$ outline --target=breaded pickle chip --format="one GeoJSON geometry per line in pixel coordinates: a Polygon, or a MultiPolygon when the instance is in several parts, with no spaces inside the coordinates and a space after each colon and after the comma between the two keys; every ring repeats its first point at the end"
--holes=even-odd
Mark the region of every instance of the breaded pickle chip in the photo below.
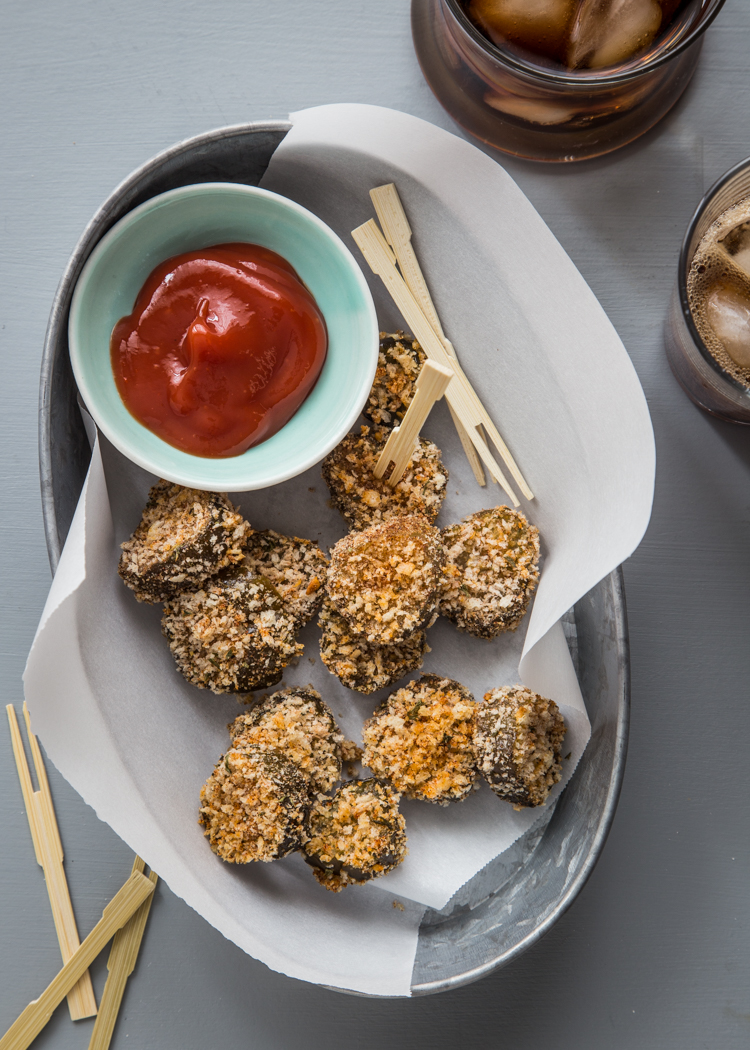
{"type": "Polygon", "coordinates": [[[314,867],[314,874],[319,883],[333,892],[339,892],[348,885],[362,883],[385,874],[399,865],[406,855],[405,820],[398,810],[399,796],[390,785],[374,778],[345,782],[331,798],[319,797],[312,805],[307,822],[307,835],[303,848],[306,861],[314,867]]]}
{"type": "Polygon", "coordinates": [[[370,645],[361,635],[354,634],[347,620],[338,613],[330,603],[324,602],[318,623],[322,630],[320,645],[321,659],[330,672],[338,677],[345,687],[366,694],[371,694],[394,683],[422,666],[424,656],[429,650],[424,629],[418,629],[397,644],[385,646],[370,645]]]}
{"type": "Polygon", "coordinates": [[[454,622],[459,629],[478,637],[493,638],[503,631],[515,630],[525,613],[538,581],[539,532],[522,514],[504,505],[472,514],[459,523],[443,529],[442,537],[446,553],[445,577],[440,599],[439,612],[454,622]]]}
{"type": "Polygon", "coordinates": [[[201,791],[200,823],[204,828],[212,850],[226,862],[241,864],[256,861],[268,862],[282,857],[300,847],[304,833],[304,822],[310,803],[310,782],[294,764],[279,753],[252,747],[232,747],[220,760],[201,791]]]}
{"type": "Polygon", "coordinates": [[[498,688],[487,693],[478,708],[474,736],[474,750],[479,771],[499,797],[518,806],[530,807],[542,805],[546,800],[551,787],[561,779],[560,754],[566,727],[556,703],[520,686],[498,688]]]}
{"type": "Polygon", "coordinates": [[[272,530],[252,531],[245,542],[245,565],[250,573],[267,578],[282,597],[286,611],[296,620],[300,628],[311,620],[321,603],[324,595],[328,562],[320,547],[311,540],[281,535],[272,530]]]}
{"type": "Polygon", "coordinates": [[[474,788],[477,778],[472,743],[477,705],[470,693],[456,681],[428,674],[392,694],[365,724],[363,734],[365,748],[362,762],[378,776],[389,779],[398,791],[412,798],[445,805],[465,798],[474,788]]]}
{"type": "Polygon", "coordinates": [[[385,478],[377,479],[373,472],[381,452],[389,436],[389,431],[377,428],[372,431],[363,425],[360,435],[350,434],[323,460],[322,472],[323,477],[330,490],[333,504],[347,520],[351,528],[363,529],[398,515],[422,514],[431,524],[435,521],[445,497],[448,473],[440,458],[440,450],[428,440],[420,439],[419,446],[409,463],[401,480],[392,488],[385,478]]]}
{"type": "Polygon", "coordinates": [[[153,603],[167,600],[183,591],[196,589],[207,579],[229,565],[241,560],[243,542],[251,528],[229,501],[226,495],[187,488],[164,481],[152,487],[139,525],[131,538],[123,544],[118,573],[139,601],[153,603]]]}
{"type": "Polygon", "coordinates": [[[376,424],[395,425],[402,420],[414,396],[415,383],[426,357],[418,342],[400,330],[393,334],[381,332],[378,364],[372,389],[362,413],[376,424]]]}
{"type": "Polygon", "coordinates": [[[162,621],[162,632],[166,636],[179,669],[190,683],[217,693],[247,692],[275,685],[281,679],[283,668],[304,649],[294,638],[296,622],[285,610],[279,594],[265,578],[246,574],[240,565],[207,582],[200,591],[181,595],[165,605],[162,621]]]}
{"type": "Polygon", "coordinates": [[[390,645],[400,643],[416,630],[434,621],[442,575],[444,555],[439,532],[421,514],[394,518],[360,532],[352,532],[337,543],[332,551],[328,580],[328,595],[335,608],[349,623],[354,633],[361,634],[369,644],[390,645]]]}
{"type": "Polygon", "coordinates": [[[343,737],[328,706],[323,702],[319,693],[311,688],[304,689],[294,687],[282,690],[263,698],[248,711],[237,717],[229,728],[233,747],[255,746],[263,750],[277,751],[295,764],[311,781],[315,790],[328,792],[341,775],[343,737]]]}

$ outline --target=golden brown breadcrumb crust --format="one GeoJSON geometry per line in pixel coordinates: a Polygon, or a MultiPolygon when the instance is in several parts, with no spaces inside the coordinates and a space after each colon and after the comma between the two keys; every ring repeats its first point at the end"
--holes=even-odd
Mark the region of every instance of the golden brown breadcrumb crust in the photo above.
{"type": "Polygon", "coordinates": [[[478,709],[474,737],[474,749],[479,770],[498,796],[518,806],[539,806],[545,802],[552,786],[560,780],[562,772],[560,759],[562,743],[566,730],[564,721],[555,702],[521,686],[496,688],[486,694],[478,709]]]}
{"type": "Polygon", "coordinates": [[[278,752],[294,763],[311,781],[316,791],[329,791],[341,775],[343,735],[339,731],[331,711],[312,687],[305,688],[291,687],[262,698],[249,710],[238,716],[228,728],[234,747],[253,745],[262,749],[278,752]]]}
{"type": "Polygon", "coordinates": [[[526,611],[538,581],[539,532],[521,513],[504,505],[480,511],[441,531],[446,554],[446,563],[439,608],[441,614],[454,622],[459,629],[478,637],[495,638],[500,632],[516,629],[526,611]]]}
{"type": "Polygon", "coordinates": [[[152,488],[140,522],[130,539],[123,543],[118,573],[139,601],[153,603],[167,600],[182,591],[193,590],[224,567],[241,560],[243,543],[251,527],[232,505],[225,494],[201,491],[161,481],[152,488]]]}
{"type": "Polygon", "coordinates": [[[312,541],[304,538],[284,536],[272,530],[252,531],[245,543],[245,565],[249,574],[266,577],[282,598],[286,612],[295,619],[300,628],[313,618],[323,599],[328,565],[328,561],[318,545],[312,541]]]}
{"type": "Polygon", "coordinates": [[[277,752],[265,751],[255,747],[232,747],[220,760],[201,791],[201,804],[199,822],[204,828],[212,850],[222,859],[231,863],[267,862],[284,856],[300,847],[304,833],[304,823],[310,804],[310,782],[293,763],[277,752]]]}
{"type": "Polygon", "coordinates": [[[444,805],[465,798],[475,786],[477,777],[472,746],[476,703],[470,693],[456,681],[429,674],[393,693],[365,724],[363,734],[365,748],[362,762],[378,776],[389,779],[396,789],[409,797],[444,805]]]}
{"type": "Polygon", "coordinates": [[[350,528],[363,529],[398,515],[422,514],[431,524],[435,521],[445,497],[448,473],[440,458],[440,449],[422,437],[401,479],[393,488],[387,483],[390,467],[383,478],[375,478],[374,470],[390,432],[384,429],[362,426],[360,435],[350,434],[323,460],[322,475],[331,493],[331,502],[345,518],[350,528]]]}
{"type": "Polygon", "coordinates": [[[351,781],[341,786],[331,798],[319,797],[312,805],[307,822],[307,836],[303,847],[306,861],[314,867],[315,877],[322,886],[338,893],[348,885],[362,883],[385,874],[399,865],[406,855],[405,821],[398,809],[400,795],[388,784],[372,778],[351,781]]]}
{"type": "Polygon", "coordinates": [[[391,426],[402,420],[414,396],[415,383],[426,357],[418,342],[403,332],[399,331],[392,334],[381,332],[378,364],[371,392],[362,413],[376,424],[391,426]]]}
{"type": "Polygon", "coordinates": [[[328,581],[328,595],[333,606],[349,623],[354,633],[362,635],[369,644],[392,645],[401,642],[416,630],[433,622],[436,615],[439,590],[442,583],[444,555],[439,533],[421,514],[394,518],[360,532],[352,532],[337,543],[332,550],[328,581]]]}
{"type": "Polygon", "coordinates": [[[397,644],[385,646],[371,645],[364,637],[353,632],[348,621],[338,613],[330,603],[324,602],[318,622],[322,630],[320,645],[321,659],[330,672],[338,677],[345,687],[366,694],[371,694],[394,683],[422,665],[425,654],[430,651],[424,629],[418,629],[397,644]]]}
{"type": "Polygon", "coordinates": [[[267,580],[238,572],[208,580],[200,591],[180,595],[165,605],[162,621],[162,629],[180,671],[190,683],[217,693],[247,692],[271,686],[280,681],[283,669],[296,656],[302,653],[303,647],[295,641],[296,621],[285,612],[280,596],[267,580]]]}

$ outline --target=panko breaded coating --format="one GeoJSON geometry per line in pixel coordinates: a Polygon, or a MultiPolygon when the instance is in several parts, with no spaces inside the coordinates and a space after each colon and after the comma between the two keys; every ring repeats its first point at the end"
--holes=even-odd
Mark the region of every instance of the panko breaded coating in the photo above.
{"type": "Polygon", "coordinates": [[[453,621],[459,629],[478,637],[493,638],[503,631],[515,630],[525,613],[539,578],[538,565],[540,551],[538,530],[530,524],[522,513],[504,505],[472,514],[459,523],[441,530],[446,554],[445,576],[439,604],[440,614],[453,621]]]}
{"type": "Polygon", "coordinates": [[[426,357],[418,342],[402,332],[391,334],[381,332],[378,364],[372,389],[362,413],[376,424],[395,425],[402,420],[413,398],[416,380],[426,357]]]}
{"type": "Polygon", "coordinates": [[[309,778],[316,790],[327,793],[341,776],[343,737],[328,706],[323,702],[319,693],[310,687],[306,689],[291,687],[264,697],[248,711],[237,717],[229,727],[233,747],[255,746],[265,751],[276,751],[291,761],[309,778]]]}
{"type": "Polygon", "coordinates": [[[118,573],[139,601],[153,603],[164,601],[183,591],[196,589],[207,579],[226,567],[241,560],[243,543],[250,527],[224,494],[202,491],[161,481],[152,488],[140,522],[131,538],[123,543],[118,573]]]}
{"type": "Polygon", "coordinates": [[[331,493],[331,502],[345,518],[351,528],[363,529],[398,515],[422,514],[431,524],[435,521],[445,497],[448,473],[440,458],[440,450],[432,443],[422,438],[401,479],[393,488],[387,482],[388,470],[382,479],[376,478],[373,472],[389,434],[387,430],[362,426],[360,435],[350,434],[323,460],[322,473],[331,493]]]}
{"type": "Polygon", "coordinates": [[[385,646],[371,645],[360,635],[354,634],[347,620],[328,602],[323,603],[318,623],[322,630],[320,645],[321,659],[330,672],[338,677],[345,687],[367,695],[393,684],[411,672],[421,667],[426,653],[430,651],[424,629],[418,629],[397,644],[385,646]]]}
{"type": "Polygon", "coordinates": [[[363,732],[364,749],[363,764],[372,769],[376,776],[389,779],[396,789],[411,798],[445,805],[465,798],[474,789],[477,779],[472,741],[477,705],[471,694],[458,682],[432,674],[427,674],[392,694],[365,724],[363,732]]]}
{"type": "Polygon", "coordinates": [[[256,861],[268,862],[283,857],[301,846],[304,834],[304,823],[310,804],[310,782],[296,766],[281,754],[252,747],[232,747],[220,760],[201,791],[200,823],[204,828],[212,850],[224,861],[240,864],[256,861]]]}
{"type": "Polygon", "coordinates": [[[400,797],[389,784],[372,778],[347,782],[330,798],[319,797],[312,805],[307,822],[307,836],[303,848],[306,861],[313,866],[315,877],[322,886],[338,893],[348,885],[362,883],[385,874],[399,865],[406,855],[405,821],[398,809],[400,797]]]}
{"type": "Polygon", "coordinates": [[[496,688],[487,693],[478,708],[474,736],[474,751],[479,771],[499,797],[519,807],[532,807],[544,804],[551,788],[561,777],[561,749],[566,730],[564,720],[555,702],[521,686],[496,688]]]}
{"type": "Polygon", "coordinates": [[[204,583],[202,590],[181,595],[165,605],[162,621],[162,629],[180,671],[190,683],[217,693],[242,693],[275,685],[281,678],[284,667],[304,649],[295,640],[296,622],[286,611],[278,593],[265,578],[248,575],[240,566],[204,583]]]}
{"type": "Polygon", "coordinates": [[[361,635],[368,643],[376,645],[394,645],[403,641],[416,630],[434,622],[443,572],[444,554],[439,531],[420,514],[393,518],[360,532],[353,532],[336,543],[332,551],[328,579],[328,595],[331,603],[350,625],[353,632],[361,635]]]}
{"type": "Polygon", "coordinates": [[[296,620],[300,628],[313,618],[323,599],[328,562],[320,547],[311,540],[295,537],[284,536],[271,530],[252,531],[245,543],[245,565],[252,574],[262,576],[269,580],[282,598],[287,612],[296,620]]]}

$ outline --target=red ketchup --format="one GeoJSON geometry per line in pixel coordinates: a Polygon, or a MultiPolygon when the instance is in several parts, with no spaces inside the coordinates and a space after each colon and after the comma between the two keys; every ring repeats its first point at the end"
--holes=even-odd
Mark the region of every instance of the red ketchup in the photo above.
{"type": "Polygon", "coordinates": [[[137,420],[175,448],[201,457],[227,457],[237,455],[272,436],[288,422],[311,391],[325,362],[328,335],[320,308],[291,265],[274,251],[253,244],[229,243],[169,258],[151,273],[138,296],[132,313],[115,324],[111,339],[111,361],[117,388],[126,407],[137,420]]]}

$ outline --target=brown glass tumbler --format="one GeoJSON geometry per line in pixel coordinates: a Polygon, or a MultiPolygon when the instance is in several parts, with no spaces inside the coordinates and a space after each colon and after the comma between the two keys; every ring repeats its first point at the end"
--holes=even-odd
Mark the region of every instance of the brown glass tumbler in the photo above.
{"type": "Polygon", "coordinates": [[[659,121],[683,93],[697,64],[704,33],[722,6],[725,0],[690,0],[682,5],[666,31],[644,51],[624,63],[602,69],[567,70],[510,47],[496,46],[471,22],[458,0],[412,0],[412,31],[416,53],[428,85],[454,120],[475,137],[498,149],[525,158],[549,161],[573,161],[605,154],[637,138],[659,121]]]}
{"type": "Polygon", "coordinates": [[[689,397],[697,404],[712,414],[728,421],[750,425],[750,389],[725,370],[711,353],[700,334],[691,310],[688,295],[688,276],[699,244],[711,225],[726,211],[750,196],[750,158],[730,170],[708,191],[700,203],[687,229],[679,258],[677,280],[672,297],[665,332],[666,352],[673,373],[689,397]]]}

